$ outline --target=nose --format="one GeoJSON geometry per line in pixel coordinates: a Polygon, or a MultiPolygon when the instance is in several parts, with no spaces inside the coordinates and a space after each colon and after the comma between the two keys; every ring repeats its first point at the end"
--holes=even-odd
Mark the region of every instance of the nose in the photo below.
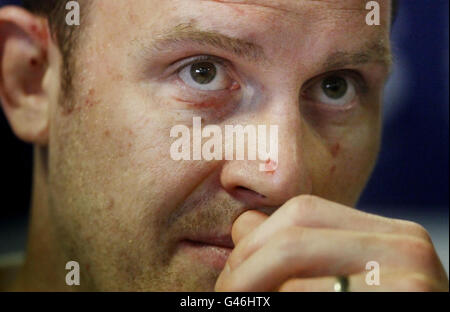
{"type": "MultiPolygon", "coordinates": [[[[269,125],[274,125],[278,127],[278,159],[270,159],[262,160],[258,158],[254,160],[238,160],[234,159],[226,161],[223,166],[220,178],[222,186],[228,193],[242,201],[252,209],[263,207],[279,207],[292,197],[313,192],[310,174],[304,160],[303,138],[304,134],[300,113],[298,105],[275,105],[263,113],[255,115],[250,121],[256,125],[267,125],[267,150],[271,149],[269,142],[269,125]],[[260,170],[265,166],[265,171],[260,170]]],[[[259,132],[257,138],[260,139],[259,132]]]]}

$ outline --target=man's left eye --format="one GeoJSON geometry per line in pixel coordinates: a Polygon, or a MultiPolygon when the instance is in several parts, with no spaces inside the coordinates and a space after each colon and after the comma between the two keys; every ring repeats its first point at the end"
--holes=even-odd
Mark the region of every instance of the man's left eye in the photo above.
{"type": "Polygon", "coordinates": [[[355,82],[351,79],[347,77],[340,75],[330,75],[323,78],[313,85],[309,89],[306,93],[307,97],[311,100],[325,104],[330,105],[341,106],[345,106],[351,103],[354,99],[356,95],[356,89],[355,82]]]}
{"type": "Polygon", "coordinates": [[[178,74],[180,78],[184,83],[193,88],[204,91],[215,91],[222,90],[232,87],[233,81],[223,66],[217,62],[209,61],[197,61],[186,66],[180,70],[178,74]]]}

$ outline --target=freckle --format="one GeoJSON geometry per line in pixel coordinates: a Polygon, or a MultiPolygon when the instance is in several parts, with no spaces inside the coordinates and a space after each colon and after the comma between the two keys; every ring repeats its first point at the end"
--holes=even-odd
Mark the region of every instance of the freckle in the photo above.
{"type": "Polygon", "coordinates": [[[130,129],[128,129],[128,131],[129,135],[133,135],[135,133],[130,129]]]}
{"type": "Polygon", "coordinates": [[[110,131],[108,130],[107,129],[104,133],[105,136],[108,137],[110,136],[110,131]]]}
{"type": "Polygon", "coordinates": [[[114,205],[114,199],[111,198],[109,203],[107,207],[107,210],[112,210],[112,209],[114,205]]]}
{"type": "Polygon", "coordinates": [[[334,173],[336,169],[336,165],[333,165],[330,169],[330,173],[333,174],[334,173]]]}
{"type": "Polygon", "coordinates": [[[71,113],[75,110],[74,109],[73,107],[66,107],[68,108],[64,108],[62,112],[63,117],[64,116],[67,116],[71,114],[73,114],[71,113]]]}
{"type": "Polygon", "coordinates": [[[35,66],[37,66],[38,62],[35,58],[31,58],[30,61],[30,65],[34,67],[35,66]]]}
{"type": "Polygon", "coordinates": [[[95,91],[93,88],[90,88],[88,92],[89,95],[92,96],[94,95],[95,91]]]}
{"type": "Polygon", "coordinates": [[[333,157],[336,157],[339,153],[340,149],[340,145],[341,144],[337,143],[335,144],[331,147],[330,151],[333,157]]]}

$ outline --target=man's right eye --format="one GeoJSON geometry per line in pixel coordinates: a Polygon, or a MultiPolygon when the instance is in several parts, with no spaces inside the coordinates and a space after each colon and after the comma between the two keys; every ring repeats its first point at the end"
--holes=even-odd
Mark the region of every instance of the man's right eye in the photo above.
{"type": "Polygon", "coordinates": [[[204,91],[217,91],[232,88],[236,82],[232,79],[223,65],[213,61],[194,61],[181,69],[178,74],[180,79],[187,85],[192,88],[204,91]]]}

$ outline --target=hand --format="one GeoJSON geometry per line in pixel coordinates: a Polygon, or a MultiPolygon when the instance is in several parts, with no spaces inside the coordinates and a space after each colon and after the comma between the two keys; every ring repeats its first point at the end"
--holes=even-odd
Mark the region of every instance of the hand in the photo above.
{"type": "Polygon", "coordinates": [[[413,222],[387,218],[366,213],[313,196],[302,195],[289,200],[270,217],[258,211],[247,211],[237,218],[233,225],[232,234],[235,247],[216,283],[216,291],[334,291],[336,276],[343,275],[349,277],[349,291],[448,291],[448,279],[427,232],[423,227],[413,222]],[[366,264],[369,260],[379,262],[380,276],[378,286],[366,284],[366,264]]]}

